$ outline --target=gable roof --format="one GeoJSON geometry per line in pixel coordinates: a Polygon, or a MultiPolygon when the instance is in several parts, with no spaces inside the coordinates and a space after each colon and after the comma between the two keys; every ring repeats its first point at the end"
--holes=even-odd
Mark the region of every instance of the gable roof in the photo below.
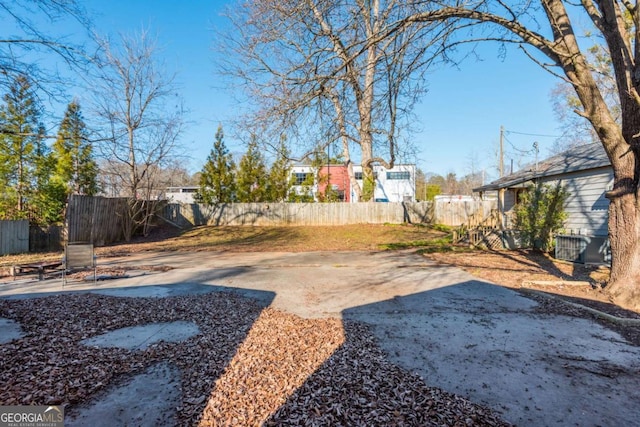
{"type": "Polygon", "coordinates": [[[537,169],[535,164],[530,164],[518,171],[509,175],[503,177],[484,186],[473,189],[474,192],[478,192],[495,190],[517,186],[524,183],[540,177],[546,177],[609,166],[611,164],[602,144],[598,142],[574,147],[568,150],[544,160],[538,162],[537,169]]]}

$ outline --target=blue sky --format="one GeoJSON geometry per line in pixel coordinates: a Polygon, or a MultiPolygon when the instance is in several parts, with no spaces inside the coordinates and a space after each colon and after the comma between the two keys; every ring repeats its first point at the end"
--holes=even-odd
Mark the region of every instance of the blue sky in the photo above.
{"type": "MultiPolygon", "coordinates": [[[[504,60],[498,59],[498,47],[489,45],[481,48],[482,61],[468,60],[458,69],[450,68],[434,71],[428,76],[430,90],[415,112],[423,131],[413,137],[419,150],[417,164],[423,171],[443,174],[454,172],[461,176],[471,171],[472,158],[476,170],[486,169],[488,177],[495,177],[495,159],[501,124],[506,130],[505,150],[507,154],[505,162],[508,171],[510,155],[518,150],[531,150],[534,142],[539,141],[541,159],[546,156],[555,139],[543,135],[559,135],[559,123],[554,119],[549,94],[557,80],[534,64],[520,52],[512,49],[504,60]]],[[[177,78],[186,107],[190,111],[183,141],[191,157],[189,167],[193,173],[201,168],[210,150],[218,123],[223,123],[227,137],[225,141],[231,151],[242,153],[245,148],[232,138],[233,130],[228,128],[237,110],[215,75],[212,45],[214,41],[213,28],[226,23],[220,15],[226,2],[197,0],[188,2],[136,0],[91,0],[83,2],[94,18],[96,30],[101,34],[116,36],[119,32],[130,33],[145,28],[156,34],[163,51],[163,58],[169,70],[177,72],[177,78]]]]}

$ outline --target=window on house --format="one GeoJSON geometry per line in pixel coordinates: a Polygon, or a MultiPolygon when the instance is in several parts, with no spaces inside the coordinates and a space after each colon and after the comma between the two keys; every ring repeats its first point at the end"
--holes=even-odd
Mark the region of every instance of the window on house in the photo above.
{"type": "Polygon", "coordinates": [[[408,171],[405,171],[401,172],[387,172],[387,180],[410,180],[410,172],[408,171]]]}
{"type": "Polygon", "coordinates": [[[311,180],[312,173],[296,173],[294,174],[295,178],[295,185],[303,185],[307,180],[311,180]]]}
{"type": "MultiPolygon", "coordinates": [[[[363,173],[361,172],[355,172],[354,175],[356,180],[362,180],[363,178],[363,173]]],[[[377,176],[377,172],[374,172],[374,179],[377,179],[378,175],[377,176]]]]}
{"type": "Polygon", "coordinates": [[[526,187],[525,189],[518,189],[514,190],[514,204],[517,205],[521,204],[523,195],[527,191],[526,187]]]}

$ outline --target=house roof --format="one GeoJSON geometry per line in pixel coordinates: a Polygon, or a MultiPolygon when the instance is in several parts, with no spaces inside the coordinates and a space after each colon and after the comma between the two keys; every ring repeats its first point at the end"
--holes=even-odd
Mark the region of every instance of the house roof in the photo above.
{"type": "Polygon", "coordinates": [[[474,192],[481,192],[521,186],[525,183],[539,177],[546,177],[565,174],[580,171],[610,166],[610,161],[604,150],[602,144],[598,142],[574,147],[568,150],[537,163],[537,168],[535,163],[528,165],[516,172],[503,177],[484,186],[473,189],[474,192]]]}

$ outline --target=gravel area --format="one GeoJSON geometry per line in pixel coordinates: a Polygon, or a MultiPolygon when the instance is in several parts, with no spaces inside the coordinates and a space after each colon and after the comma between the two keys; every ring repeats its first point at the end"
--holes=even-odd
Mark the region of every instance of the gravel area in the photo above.
{"type": "Polygon", "coordinates": [[[430,388],[424,380],[397,367],[388,361],[365,326],[336,319],[306,319],[260,306],[253,300],[230,294],[215,293],[206,295],[163,298],[121,298],[90,294],[60,295],[37,299],[17,300],[0,300],[0,316],[19,322],[26,336],[0,346],[0,405],[65,404],[67,413],[73,416],[79,406],[90,401],[111,386],[159,362],[171,362],[180,369],[182,395],[175,425],[402,425],[431,426],[508,425],[487,409],[435,388],[430,388]],[[145,324],[180,320],[196,323],[202,333],[179,343],[161,342],[139,351],[83,346],[80,341],[115,329],[145,324]]]}

